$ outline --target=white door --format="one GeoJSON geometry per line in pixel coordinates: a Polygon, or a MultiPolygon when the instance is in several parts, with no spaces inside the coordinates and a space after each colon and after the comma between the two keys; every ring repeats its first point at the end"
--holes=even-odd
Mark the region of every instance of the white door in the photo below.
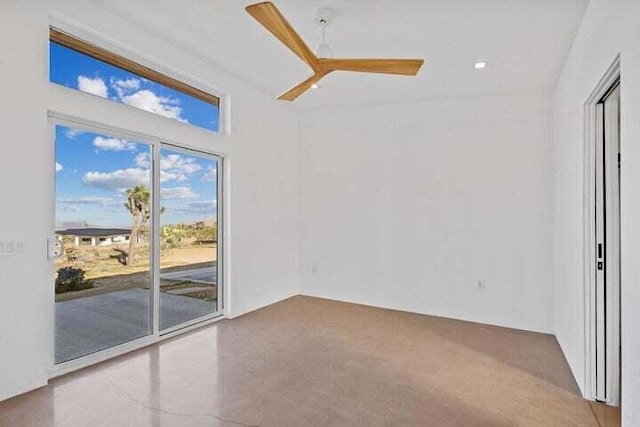
{"type": "Polygon", "coordinates": [[[595,199],[596,261],[596,377],[596,399],[614,405],[619,405],[620,371],[620,184],[620,91],[619,84],[615,84],[596,106],[596,166],[595,181],[596,195],[595,199]]]}
{"type": "Polygon", "coordinates": [[[127,140],[110,134],[55,124],[55,152],[56,156],[55,201],[56,235],[59,242],[64,243],[64,253],[53,261],[55,272],[55,364],[59,365],[145,338],[153,334],[153,256],[154,230],[151,203],[155,190],[151,176],[152,164],[134,165],[136,158],[140,156],[151,158],[153,146],[147,142],[127,140]],[[134,204],[129,196],[134,190],[140,195],[134,204]]]}

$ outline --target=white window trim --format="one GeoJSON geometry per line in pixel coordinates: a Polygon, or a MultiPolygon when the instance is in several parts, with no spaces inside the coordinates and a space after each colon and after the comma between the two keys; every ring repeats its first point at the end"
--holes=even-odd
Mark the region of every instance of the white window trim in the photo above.
{"type": "MultiPolygon", "coordinates": [[[[125,137],[154,145],[166,144],[217,156],[222,159],[222,173],[218,196],[221,201],[221,226],[219,232],[222,243],[220,284],[222,292],[222,308],[217,313],[203,318],[197,323],[166,332],[161,335],[158,330],[150,335],[121,345],[60,364],[54,365],[55,308],[54,292],[51,286],[51,326],[49,378],[53,378],[165,340],[229,317],[231,312],[230,282],[231,274],[230,252],[231,248],[230,229],[230,192],[231,158],[227,137],[231,133],[230,118],[230,95],[175,67],[171,67],[135,49],[123,46],[114,40],[64,16],[52,12],[47,24],[97,46],[130,59],[159,72],[216,96],[220,99],[218,132],[183,123],[52,83],[49,84],[47,107],[49,138],[48,150],[50,158],[51,176],[55,176],[54,159],[55,124],[67,125],[91,131],[125,137]]],[[[50,229],[54,229],[55,186],[50,184],[51,192],[50,229]]],[[[49,31],[45,31],[47,47],[49,42],[49,31]]]]}
{"type": "MultiPolygon", "coordinates": [[[[221,267],[218,271],[222,299],[220,309],[215,313],[195,320],[194,324],[178,325],[161,332],[158,327],[159,301],[159,277],[153,275],[154,294],[152,298],[154,319],[151,333],[141,338],[110,348],[59,364],[55,364],[54,357],[55,342],[53,338],[55,334],[55,296],[52,285],[49,297],[51,303],[50,324],[51,330],[49,379],[72,372],[177,336],[201,327],[206,326],[228,317],[230,299],[227,275],[229,264],[229,250],[227,246],[228,226],[226,221],[228,209],[224,194],[228,185],[227,157],[212,151],[207,152],[197,148],[195,151],[208,155],[219,157],[222,161],[220,178],[223,182],[218,187],[218,197],[220,205],[219,232],[219,239],[222,243],[219,255],[221,267]]],[[[55,142],[55,125],[61,125],[92,132],[102,132],[108,135],[129,139],[149,144],[157,155],[163,146],[179,149],[184,146],[184,150],[191,150],[182,144],[156,136],[119,128],[102,123],[98,123],[54,112],[48,112],[48,118],[49,148],[53,157],[55,142]]],[[[51,212],[55,212],[55,186],[52,185],[50,204],[51,212]]],[[[154,244],[153,254],[155,259],[159,258],[158,244],[154,244]]],[[[51,160],[50,172],[51,176],[55,176],[55,161],[51,160]]],[[[159,196],[158,192],[154,192],[154,206],[158,206],[159,196]]],[[[154,217],[154,226],[157,230],[159,222],[157,213],[154,217]]],[[[159,178],[159,168],[154,168],[155,179],[159,178]]],[[[97,96],[95,100],[102,101],[97,96]]]]}
{"type": "Polygon", "coordinates": [[[213,86],[175,66],[171,66],[158,59],[129,46],[124,46],[119,42],[108,36],[56,12],[49,12],[48,26],[56,28],[86,42],[136,62],[151,69],[215,96],[219,98],[219,128],[218,132],[202,128],[213,135],[231,135],[230,109],[231,99],[229,94],[222,90],[213,86]]]}

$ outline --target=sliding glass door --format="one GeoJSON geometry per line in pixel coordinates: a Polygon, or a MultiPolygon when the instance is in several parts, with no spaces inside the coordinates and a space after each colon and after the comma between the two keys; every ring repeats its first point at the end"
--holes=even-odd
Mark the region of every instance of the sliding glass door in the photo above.
{"type": "Polygon", "coordinates": [[[216,157],[177,148],[164,146],[161,151],[161,181],[177,175],[175,181],[163,183],[160,190],[161,202],[160,228],[161,232],[160,263],[160,331],[166,331],[205,316],[209,316],[219,311],[218,270],[217,266],[218,254],[218,180],[219,163],[216,157]]]}
{"type": "Polygon", "coordinates": [[[152,334],[151,315],[152,283],[150,249],[151,235],[150,231],[152,183],[149,163],[141,164],[138,159],[151,156],[152,150],[149,144],[121,139],[99,133],[83,131],[64,126],[56,126],[56,195],[55,202],[56,236],[64,245],[64,252],[55,262],[55,364],[62,363],[152,334]]]}
{"type": "Polygon", "coordinates": [[[215,316],[221,313],[218,260],[219,196],[221,161],[218,157],[163,144],[159,141],[140,141],[63,125],[55,125],[55,237],[51,243],[63,245],[54,261],[55,293],[55,364],[60,364],[149,336],[157,336],[215,316]]]}

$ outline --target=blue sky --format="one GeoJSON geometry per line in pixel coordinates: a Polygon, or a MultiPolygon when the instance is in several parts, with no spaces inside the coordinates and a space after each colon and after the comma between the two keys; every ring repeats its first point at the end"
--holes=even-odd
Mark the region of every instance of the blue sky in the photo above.
{"type": "MultiPolygon", "coordinates": [[[[130,227],[131,217],[123,205],[126,201],[125,190],[136,185],[150,185],[150,145],[96,133],[81,131],[58,125],[56,129],[56,222],[86,222],[90,225],[104,227],[130,227]]],[[[217,130],[217,109],[208,104],[98,61],[53,44],[51,50],[51,81],[151,111],[168,117],[217,130]]],[[[217,195],[217,164],[216,160],[162,149],[161,163],[161,195],[164,212],[161,218],[163,225],[215,219],[217,195]]]]}
{"type": "MultiPolygon", "coordinates": [[[[137,185],[147,185],[150,189],[150,145],[90,132],[84,132],[58,125],[56,131],[56,222],[86,222],[90,225],[104,227],[127,227],[131,221],[130,215],[123,205],[126,201],[126,190],[137,185]]],[[[162,206],[166,209],[161,218],[162,224],[173,224],[215,219],[217,198],[217,160],[162,149],[160,165],[162,206]]]]}
{"type": "Polygon", "coordinates": [[[109,99],[174,119],[185,122],[217,132],[219,128],[219,111],[218,107],[138,76],[55,43],[50,42],[50,81],[59,84],[109,99]]]}

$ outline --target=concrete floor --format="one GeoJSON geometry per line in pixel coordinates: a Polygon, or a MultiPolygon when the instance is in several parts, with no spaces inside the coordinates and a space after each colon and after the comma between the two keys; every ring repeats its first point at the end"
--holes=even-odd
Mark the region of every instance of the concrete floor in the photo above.
{"type": "MultiPolygon", "coordinates": [[[[56,303],[55,342],[55,363],[59,363],[83,356],[137,339],[149,334],[149,290],[136,288],[56,303]]],[[[213,313],[217,310],[217,302],[200,300],[183,296],[160,293],[160,326],[161,330],[213,313]]]]}
{"type": "Polygon", "coordinates": [[[469,427],[554,426],[611,427],[617,424],[613,416],[599,424],[590,403],[582,399],[556,340],[553,336],[305,297],[296,297],[233,320],[227,320],[52,381],[49,386],[0,404],[0,426],[34,426],[119,426],[259,427],[364,426],[462,426],[469,427]]]}

